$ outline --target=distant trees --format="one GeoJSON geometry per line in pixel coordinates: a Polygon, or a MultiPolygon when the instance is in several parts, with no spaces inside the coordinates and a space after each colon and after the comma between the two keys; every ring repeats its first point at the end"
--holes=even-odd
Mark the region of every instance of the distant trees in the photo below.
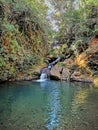
{"type": "Polygon", "coordinates": [[[67,44],[67,46],[75,52],[74,54],[76,55],[83,51],[87,48],[88,45],[87,44],[93,36],[97,33],[98,33],[98,2],[96,1],[90,0],[84,1],[86,0],[75,1],[77,0],[59,0],[61,1],[54,0],[50,0],[50,2],[54,5],[55,11],[54,20],[55,18],[59,27],[59,31],[56,36],[55,38],[57,39],[59,44],[67,44]]]}
{"type": "Polygon", "coordinates": [[[69,54],[75,61],[78,57],[79,61],[78,64],[83,62],[83,66],[85,62],[86,68],[88,65],[88,67],[87,71],[91,72],[91,70],[93,70],[95,71],[97,67],[95,67],[96,66],[98,66],[98,62],[94,63],[92,58],[90,57],[98,57],[97,52],[97,51],[93,53],[93,51],[91,50],[98,50],[94,45],[92,46],[89,45],[89,44],[94,37],[98,34],[98,1],[96,0],[58,0],[60,1],[54,0],[50,0],[55,9],[54,19],[55,19],[58,26],[59,30],[56,34],[54,39],[55,39],[57,43],[60,47],[59,49],[55,49],[56,54],[63,54],[64,56],[69,58],[69,54]],[[82,56],[82,61],[80,61],[81,59],[82,56]],[[91,46],[92,49],[90,49],[91,46]],[[94,70],[94,67],[96,68],[94,70]],[[89,55],[91,54],[92,56],[89,55]]]}

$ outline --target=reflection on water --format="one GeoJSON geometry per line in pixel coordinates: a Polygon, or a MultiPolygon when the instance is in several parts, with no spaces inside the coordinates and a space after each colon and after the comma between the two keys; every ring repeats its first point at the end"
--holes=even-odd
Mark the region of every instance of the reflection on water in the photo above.
{"type": "Polygon", "coordinates": [[[17,82],[1,84],[0,87],[0,130],[98,130],[98,99],[98,89],[93,87],[95,86],[90,84],[76,83],[70,83],[54,81],[47,81],[43,82],[17,82]]]}
{"type": "Polygon", "coordinates": [[[48,96],[48,100],[47,104],[48,110],[48,115],[46,123],[47,122],[46,128],[49,130],[54,130],[54,128],[58,126],[60,121],[60,114],[61,110],[60,97],[60,91],[58,82],[55,82],[48,81],[44,82],[40,82],[40,87],[47,91],[48,93],[49,91],[48,96]]]}
{"type": "Polygon", "coordinates": [[[55,83],[52,84],[53,88],[49,95],[50,97],[50,101],[49,99],[48,105],[50,109],[48,120],[48,123],[47,128],[50,130],[52,130],[59,125],[60,119],[60,114],[59,114],[61,110],[60,97],[59,93],[60,95],[60,91],[58,85],[55,83]]]}

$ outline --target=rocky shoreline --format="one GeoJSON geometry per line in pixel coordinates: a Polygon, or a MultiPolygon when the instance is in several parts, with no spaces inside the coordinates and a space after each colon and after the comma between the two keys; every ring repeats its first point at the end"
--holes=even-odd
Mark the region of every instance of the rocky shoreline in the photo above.
{"type": "MultiPolygon", "coordinates": [[[[53,80],[57,80],[66,81],[70,82],[68,81],[73,82],[78,82],[93,83],[94,82],[93,78],[87,75],[84,75],[82,74],[78,71],[74,71],[71,75],[71,77],[70,74],[71,73],[70,69],[66,68],[63,67],[63,70],[62,75],[60,75],[60,71],[62,68],[61,66],[56,65],[54,66],[53,66],[51,70],[51,74],[50,79],[53,80]],[[70,80],[69,77],[69,75],[70,76],[70,80]]],[[[40,75],[40,69],[37,69],[36,72],[32,72],[30,75],[26,74],[21,74],[16,77],[12,79],[7,80],[7,81],[11,81],[9,82],[14,81],[30,81],[34,80],[39,79],[40,75]]],[[[3,82],[0,82],[1,83],[5,82],[6,81],[1,81],[3,82]]]]}
{"type": "Polygon", "coordinates": [[[92,77],[88,75],[84,75],[79,71],[75,71],[75,69],[72,73],[70,69],[66,68],[63,67],[63,70],[62,75],[60,75],[60,71],[62,68],[61,66],[56,65],[52,68],[51,73],[52,76],[55,76],[60,80],[70,81],[68,80],[72,81],[85,82],[93,83],[93,77],[92,77]]]}

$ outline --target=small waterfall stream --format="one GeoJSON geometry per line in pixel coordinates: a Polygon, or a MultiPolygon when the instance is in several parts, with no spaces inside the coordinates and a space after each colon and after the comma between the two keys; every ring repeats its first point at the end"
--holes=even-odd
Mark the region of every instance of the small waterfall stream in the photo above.
{"type": "Polygon", "coordinates": [[[48,80],[47,75],[48,74],[42,73],[41,72],[40,78],[37,80],[35,81],[39,82],[43,82],[48,80]]]}
{"type": "Polygon", "coordinates": [[[41,72],[40,79],[39,79],[35,81],[42,82],[50,79],[50,77],[51,73],[50,73],[52,66],[53,66],[58,62],[59,62],[61,58],[59,56],[56,60],[51,63],[49,63],[47,67],[42,69],[41,72]]]}
{"type": "Polygon", "coordinates": [[[40,80],[47,80],[47,74],[43,73],[41,73],[40,78],[40,80]]]}

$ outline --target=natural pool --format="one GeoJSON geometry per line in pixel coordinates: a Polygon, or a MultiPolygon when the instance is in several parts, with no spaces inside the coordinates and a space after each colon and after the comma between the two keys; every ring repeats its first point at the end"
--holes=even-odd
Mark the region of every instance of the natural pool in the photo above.
{"type": "Polygon", "coordinates": [[[93,85],[85,83],[71,83],[55,81],[36,82],[28,81],[30,82],[25,81],[23,82],[17,82],[0,84],[0,130],[98,130],[98,88],[95,88],[93,85]]]}

